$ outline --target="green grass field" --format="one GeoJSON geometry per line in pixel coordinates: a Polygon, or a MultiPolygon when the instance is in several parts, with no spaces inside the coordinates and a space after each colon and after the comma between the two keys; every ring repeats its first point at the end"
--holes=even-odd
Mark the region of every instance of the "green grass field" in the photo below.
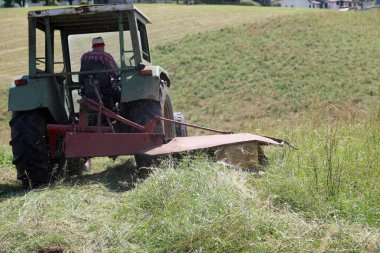
{"type": "Polygon", "coordinates": [[[69,252],[380,252],[380,16],[378,11],[344,12],[313,10],[225,6],[138,5],[140,9],[150,17],[153,23],[150,28],[154,62],[166,68],[172,76],[171,96],[175,111],[183,111],[189,122],[236,132],[251,132],[287,139],[299,149],[265,147],[270,163],[263,176],[228,168],[210,161],[205,157],[187,157],[181,162],[170,160],[160,166],[145,180],[136,179],[131,173],[134,163],[130,157],[122,157],[114,161],[107,158],[95,159],[93,171],[82,176],[58,182],[48,188],[26,192],[21,190],[15,179],[15,171],[11,164],[12,157],[10,148],[6,146],[8,139],[6,100],[8,84],[13,75],[26,71],[26,10],[14,9],[8,10],[0,9],[2,34],[0,74],[3,80],[0,111],[3,146],[0,150],[0,252],[47,252],[54,250],[69,252]],[[11,36],[10,19],[20,27],[20,33],[11,36]]]}

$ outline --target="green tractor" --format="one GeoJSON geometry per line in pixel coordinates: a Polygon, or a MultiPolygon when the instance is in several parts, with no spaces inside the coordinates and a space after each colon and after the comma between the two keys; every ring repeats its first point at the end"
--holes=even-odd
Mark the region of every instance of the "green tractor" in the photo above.
{"type": "MultiPolygon", "coordinates": [[[[78,124],[80,107],[78,103],[82,87],[79,82],[81,61],[81,55],[90,50],[92,38],[101,36],[107,42],[107,51],[114,56],[120,68],[89,71],[85,72],[95,76],[100,73],[107,74],[113,71],[118,71],[121,77],[112,81],[116,94],[113,100],[114,112],[140,125],[144,125],[157,115],[170,119],[178,118],[184,120],[183,115],[177,112],[174,116],[168,90],[171,84],[169,74],[161,66],[153,66],[148,40],[146,25],[151,21],[133,5],[102,5],[34,11],[28,12],[29,52],[29,74],[18,77],[12,82],[9,93],[9,111],[12,111],[11,128],[11,144],[14,158],[13,162],[17,170],[17,177],[26,188],[50,182],[64,171],[69,174],[79,174],[87,157],[74,157],[68,158],[62,153],[63,139],[56,135],[49,139],[48,124],[65,125],[78,124]]],[[[186,126],[176,125],[172,122],[157,122],[154,132],[164,134],[167,139],[173,138],[177,135],[186,135],[186,126]]],[[[116,122],[111,122],[114,132],[136,132],[132,128],[116,122]]],[[[147,165],[147,157],[136,153],[135,157],[138,166],[147,165]]]]}
{"type": "Polygon", "coordinates": [[[13,162],[17,170],[17,177],[26,189],[48,183],[61,176],[80,174],[87,159],[100,156],[134,155],[137,168],[148,167],[157,162],[162,155],[202,149],[220,149],[216,158],[239,166],[256,168],[265,162],[265,157],[261,149],[262,145],[283,145],[283,140],[245,133],[236,134],[188,124],[182,114],[173,112],[168,90],[171,85],[169,75],[162,67],[153,65],[148,40],[146,25],[151,21],[132,5],[98,5],[35,11],[28,12],[29,32],[29,74],[13,80],[9,93],[9,109],[12,113],[11,126],[11,144],[13,152],[13,162]],[[81,57],[90,49],[91,41],[96,44],[107,45],[107,52],[117,58],[112,67],[100,65],[95,68],[83,67],[83,62],[89,64],[91,57],[81,57]],[[217,135],[187,137],[187,126],[218,133],[217,135]],[[251,150],[237,156],[231,148],[238,150],[247,150],[251,150]],[[112,81],[109,75],[119,73],[112,81]],[[110,79],[104,82],[104,76],[110,79]]]}

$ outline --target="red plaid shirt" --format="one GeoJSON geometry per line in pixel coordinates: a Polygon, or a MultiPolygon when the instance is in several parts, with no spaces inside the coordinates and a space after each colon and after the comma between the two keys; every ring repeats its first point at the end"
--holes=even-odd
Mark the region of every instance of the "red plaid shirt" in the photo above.
{"type": "MultiPolygon", "coordinates": [[[[89,60],[97,61],[101,61],[104,65],[106,69],[111,69],[118,68],[118,66],[113,57],[108,53],[97,49],[93,49],[93,51],[90,51],[84,54],[81,59],[81,62],[89,60]]],[[[114,71],[112,72],[111,73],[112,77],[116,78],[119,76],[119,72],[118,71],[114,71]]]]}

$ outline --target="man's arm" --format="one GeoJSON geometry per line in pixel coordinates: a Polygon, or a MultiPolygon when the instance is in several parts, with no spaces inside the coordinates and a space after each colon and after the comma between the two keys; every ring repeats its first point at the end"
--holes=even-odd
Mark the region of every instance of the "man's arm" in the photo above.
{"type": "MultiPolygon", "coordinates": [[[[113,57],[111,55],[107,53],[105,53],[104,62],[105,66],[110,69],[119,68],[113,57]]],[[[118,78],[120,74],[119,71],[113,71],[112,73],[111,71],[111,76],[115,78],[118,78]]]]}

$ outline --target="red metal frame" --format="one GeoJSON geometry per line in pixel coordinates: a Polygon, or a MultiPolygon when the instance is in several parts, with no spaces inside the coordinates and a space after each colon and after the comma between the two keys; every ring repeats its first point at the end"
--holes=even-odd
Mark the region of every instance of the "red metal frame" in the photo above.
{"type": "MultiPolygon", "coordinates": [[[[50,151],[53,156],[60,156],[64,154],[65,157],[84,157],[107,156],[129,155],[142,154],[147,152],[147,150],[159,150],[154,152],[158,153],[162,152],[167,153],[176,152],[185,147],[191,150],[198,146],[191,142],[192,145],[184,145],[190,143],[182,143],[184,138],[175,138],[177,144],[172,147],[166,145],[165,135],[154,133],[153,132],[158,122],[163,121],[171,122],[213,132],[224,134],[231,134],[231,132],[226,132],[177,121],[157,116],[148,122],[146,126],[142,126],[123,117],[104,107],[103,103],[98,103],[88,98],[84,97],[79,101],[80,107],[79,120],[78,124],[67,125],[51,124],[47,126],[47,131],[50,147],[50,151]],[[115,133],[110,120],[112,119],[137,129],[140,133],[115,133]],[[97,126],[92,126],[88,125],[90,111],[97,112],[97,126]],[[107,120],[109,126],[100,126],[102,114],[107,120]]],[[[201,148],[215,145],[207,139],[202,139],[203,146],[201,148]]],[[[230,139],[235,137],[230,135],[230,139]]]]}
{"type": "Polygon", "coordinates": [[[140,150],[161,145],[165,142],[164,134],[159,134],[153,133],[155,127],[161,119],[157,117],[148,122],[147,126],[142,126],[123,117],[104,107],[103,103],[98,103],[88,98],[84,97],[79,101],[80,107],[79,120],[79,124],[66,125],[52,124],[47,125],[47,133],[49,141],[50,151],[53,156],[58,156],[64,153],[66,157],[84,157],[103,156],[126,155],[139,154],[140,150]],[[142,133],[115,133],[109,119],[113,119],[136,129],[142,133]],[[88,126],[89,112],[94,111],[98,113],[98,122],[97,126],[88,126]],[[100,126],[100,119],[102,115],[107,119],[109,126],[100,126]]]}
{"type": "Polygon", "coordinates": [[[133,133],[88,133],[66,132],[63,150],[66,157],[86,157],[109,156],[129,155],[142,154],[146,149],[160,146],[164,144],[164,138],[163,134],[133,133]]]}

